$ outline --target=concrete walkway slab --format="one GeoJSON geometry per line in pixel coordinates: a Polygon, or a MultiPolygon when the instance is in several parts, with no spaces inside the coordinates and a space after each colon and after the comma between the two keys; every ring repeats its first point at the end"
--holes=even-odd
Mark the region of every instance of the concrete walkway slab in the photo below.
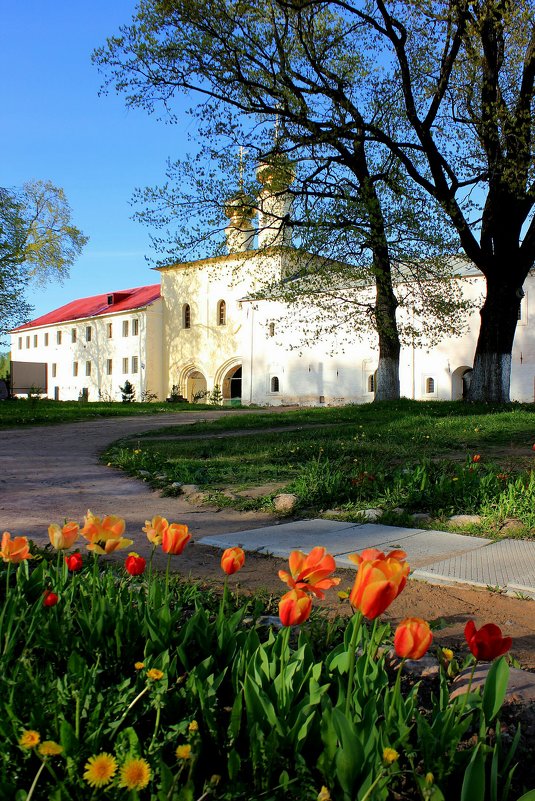
{"type": "Polygon", "coordinates": [[[498,542],[492,542],[487,546],[464,555],[457,555],[414,571],[414,577],[434,582],[445,583],[464,583],[482,587],[491,587],[510,594],[521,593],[535,597],[535,543],[521,540],[503,540],[498,542]]]}
{"type": "Polygon", "coordinates": [[[491,540],[439,531],[426,531],[375,524],[355,524],[329,520],[315,519],[298,521],[256,529],[203,538],[198,543],[222,548],[240,546],[245,550],[287,558],[292,550],[310,551],[315,546],[324,546],[334,556],[340,566],[355,567],[348,555],[373,547],[386,551],[396,548],[401,548],[406,551],[408,560],[412,567],[424,566],[457,554],[464,554],[483,547],[491,540]]]}

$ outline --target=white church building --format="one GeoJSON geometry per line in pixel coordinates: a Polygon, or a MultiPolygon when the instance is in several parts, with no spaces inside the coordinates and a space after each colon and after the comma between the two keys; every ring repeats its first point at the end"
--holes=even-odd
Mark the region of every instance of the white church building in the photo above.
{"type": "MultiPolygon", "coordinates": [[[[250,405],[335,405],[370,402],[374,397],[378,352],[374,332],[357,335],[342,348],[335,332],[304,344],[299,321],[292,318],[291,305],[272,296],[259,297],[262,286],[294,276],[300,259],[317,259],[292,247],[290,228],[283,222],[292,202],[271,166],[265,164],[256,171],[261,184],[258,229],[253,228],[253,213],[240,194],[227,204],[227,255],[157,268],[161,282],[76,300],[11,331],[11,359],[18,375],[32,375],[33,365],[39,365],[40,387],[44,395],[57,400],[121,400],[120,388],[128,380],[135,389],[135,400],[180,395],[190,401],[219,390],[224,403],[250,405]]],[[[456,338],[448,334],[432,347],[403,346],[400,359],[400,395],[414,399],[461,400],[471,371],[479,326],[479,315],[476,308],[469,314],[465,332],[456,338]]],[[[531,273],[525,284],[512,358],[511,399],[528,403],[535,401],[535,328],[529,324],[535,317],[535,275],[531,273]]],[[[473,269],[465,269],[452,280],[461,282],[463,295],[480,302],[485,288],[484,277],[473,269]]],[[[15,389],[21,393],[29,388],[19,384],[15,389]]]]}

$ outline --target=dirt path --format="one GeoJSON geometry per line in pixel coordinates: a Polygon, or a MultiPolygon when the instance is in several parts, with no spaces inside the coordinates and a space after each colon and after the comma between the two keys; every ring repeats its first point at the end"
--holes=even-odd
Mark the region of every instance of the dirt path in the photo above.
{"type": "MultiPolygon", "coordinates": [[[[196,544],[199,537],[271,525],[276,519],[266,513],[208,509],[190,506],[183,498],[161,497],[146,484],[99,463],[98,454],[117,438],[170,425],[182,425],[219,416],[218,412],[199,412],[182,416],[172,415],[125,418],[106,418],[96,421],[2,431],[0,437],[2,448],[0,480],[0,532],[6,530],[15,535],[27,535],[40,545],[48,542],[47,529],[50,522],[60,522],[65,518],[81,520],[88,508],[98,515],[114,513],[126,518],[128,535],[139,553],[147,554],[149,549],[141,529],[147,519],[159,513],[171,521],[187,523],[193,535],[193,541],[173,565],[185,575],[218,584],[221,580],[218,549],[196,544]]],[[[406,589],[392,606],[387,615],[394,620],[409,616],[420,616],[430,620],[443,618],[447,626],[437,633],[437,640],[449,643],[462,642],[464,625],[468,618],[475,618],[477,626],[493,621],[514,639],[513,653],[524,667],[535,670],[535,602],[511,598],[466,587],[445,587],[410,581],[406,589]]],[[[232,578],[232,583],[242,591],[264,589],[278,597],[283,588],[276,574],[283,561],[251,554],[241,572],[232,578]]],[[[341,570],[343,588],[349,587],[354,573],[341,570]]],[[[342,610],[334,594],[328,605],[335,611],[342,610]]]]}

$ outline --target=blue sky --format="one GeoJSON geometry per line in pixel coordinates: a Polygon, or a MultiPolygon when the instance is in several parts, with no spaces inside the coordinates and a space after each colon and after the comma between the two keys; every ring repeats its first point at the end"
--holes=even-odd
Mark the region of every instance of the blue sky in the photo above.
{"type": "Polygon", "coordinates": [[[27,0],[17,3],[2,0],[0,35],[0,89],[2,101],[2,118],[0,128],[0,185],[8,187],[21,186],[28,179],[50,180],[64,189],[72,209],[74,223],[91,239],[63,284],[53,283],[27,293],[36,317],[76,298],[160,281],[159,275],[151,270],[145,259],[150,252],[149,230],[132,220],[131,194],[135,188],[163,183],[166,159],[179,157],[193,149],[186,139],[191,130],[190,119],[183,113],[179,125],[169,125],[140,110],[126,110],[122,97],[112,93],[102,97],[97,96],[103,78],[91,63],[91,52],[131,19],[136,3],[128,0],[96,0],[89,4],[55,0],[46,4],[39,0],[27,0]]]}

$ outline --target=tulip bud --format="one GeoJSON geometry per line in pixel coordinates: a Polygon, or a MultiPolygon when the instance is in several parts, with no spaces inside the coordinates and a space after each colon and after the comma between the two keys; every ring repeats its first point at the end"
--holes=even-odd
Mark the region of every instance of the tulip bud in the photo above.
{"type": "Polygon", "coordinates": [[[135,576],[143,574],[146,564],[146,560],[135,552],[131,552],[125,560],[125,569],[130,575],[135,576]]]}
{"type": "Polygon", "coordinates": [[[238,571],[243,567],[245,560],[245,554],[242,548],[238,547],[232,547],[225,550],[221,558],[221,567],[227,575],[231,575],[238,571]]]}
{"type": "Polygon", "coordinates": [[[46,607],[51,607],[55,606],[58,602],[59,598],[57,594],[47,589],[43,594],[43,605],[46,607]]]}
{"type": "Polygon", "coordinates": [[[65,562],[69,571],[74,572],[79,571],[83,566],[83,562],[82,555],[78,552],[65,556],[65,562]]]}
{"type": "Polygon", "coordinates": [[[406,618],[397,627],[394,638],[394,648],[397,655],[401,658],[416,660],[424,656],[431,644],[433,639],[433,635],[427,622],[422,619],[416,618],[406,618]]]}

